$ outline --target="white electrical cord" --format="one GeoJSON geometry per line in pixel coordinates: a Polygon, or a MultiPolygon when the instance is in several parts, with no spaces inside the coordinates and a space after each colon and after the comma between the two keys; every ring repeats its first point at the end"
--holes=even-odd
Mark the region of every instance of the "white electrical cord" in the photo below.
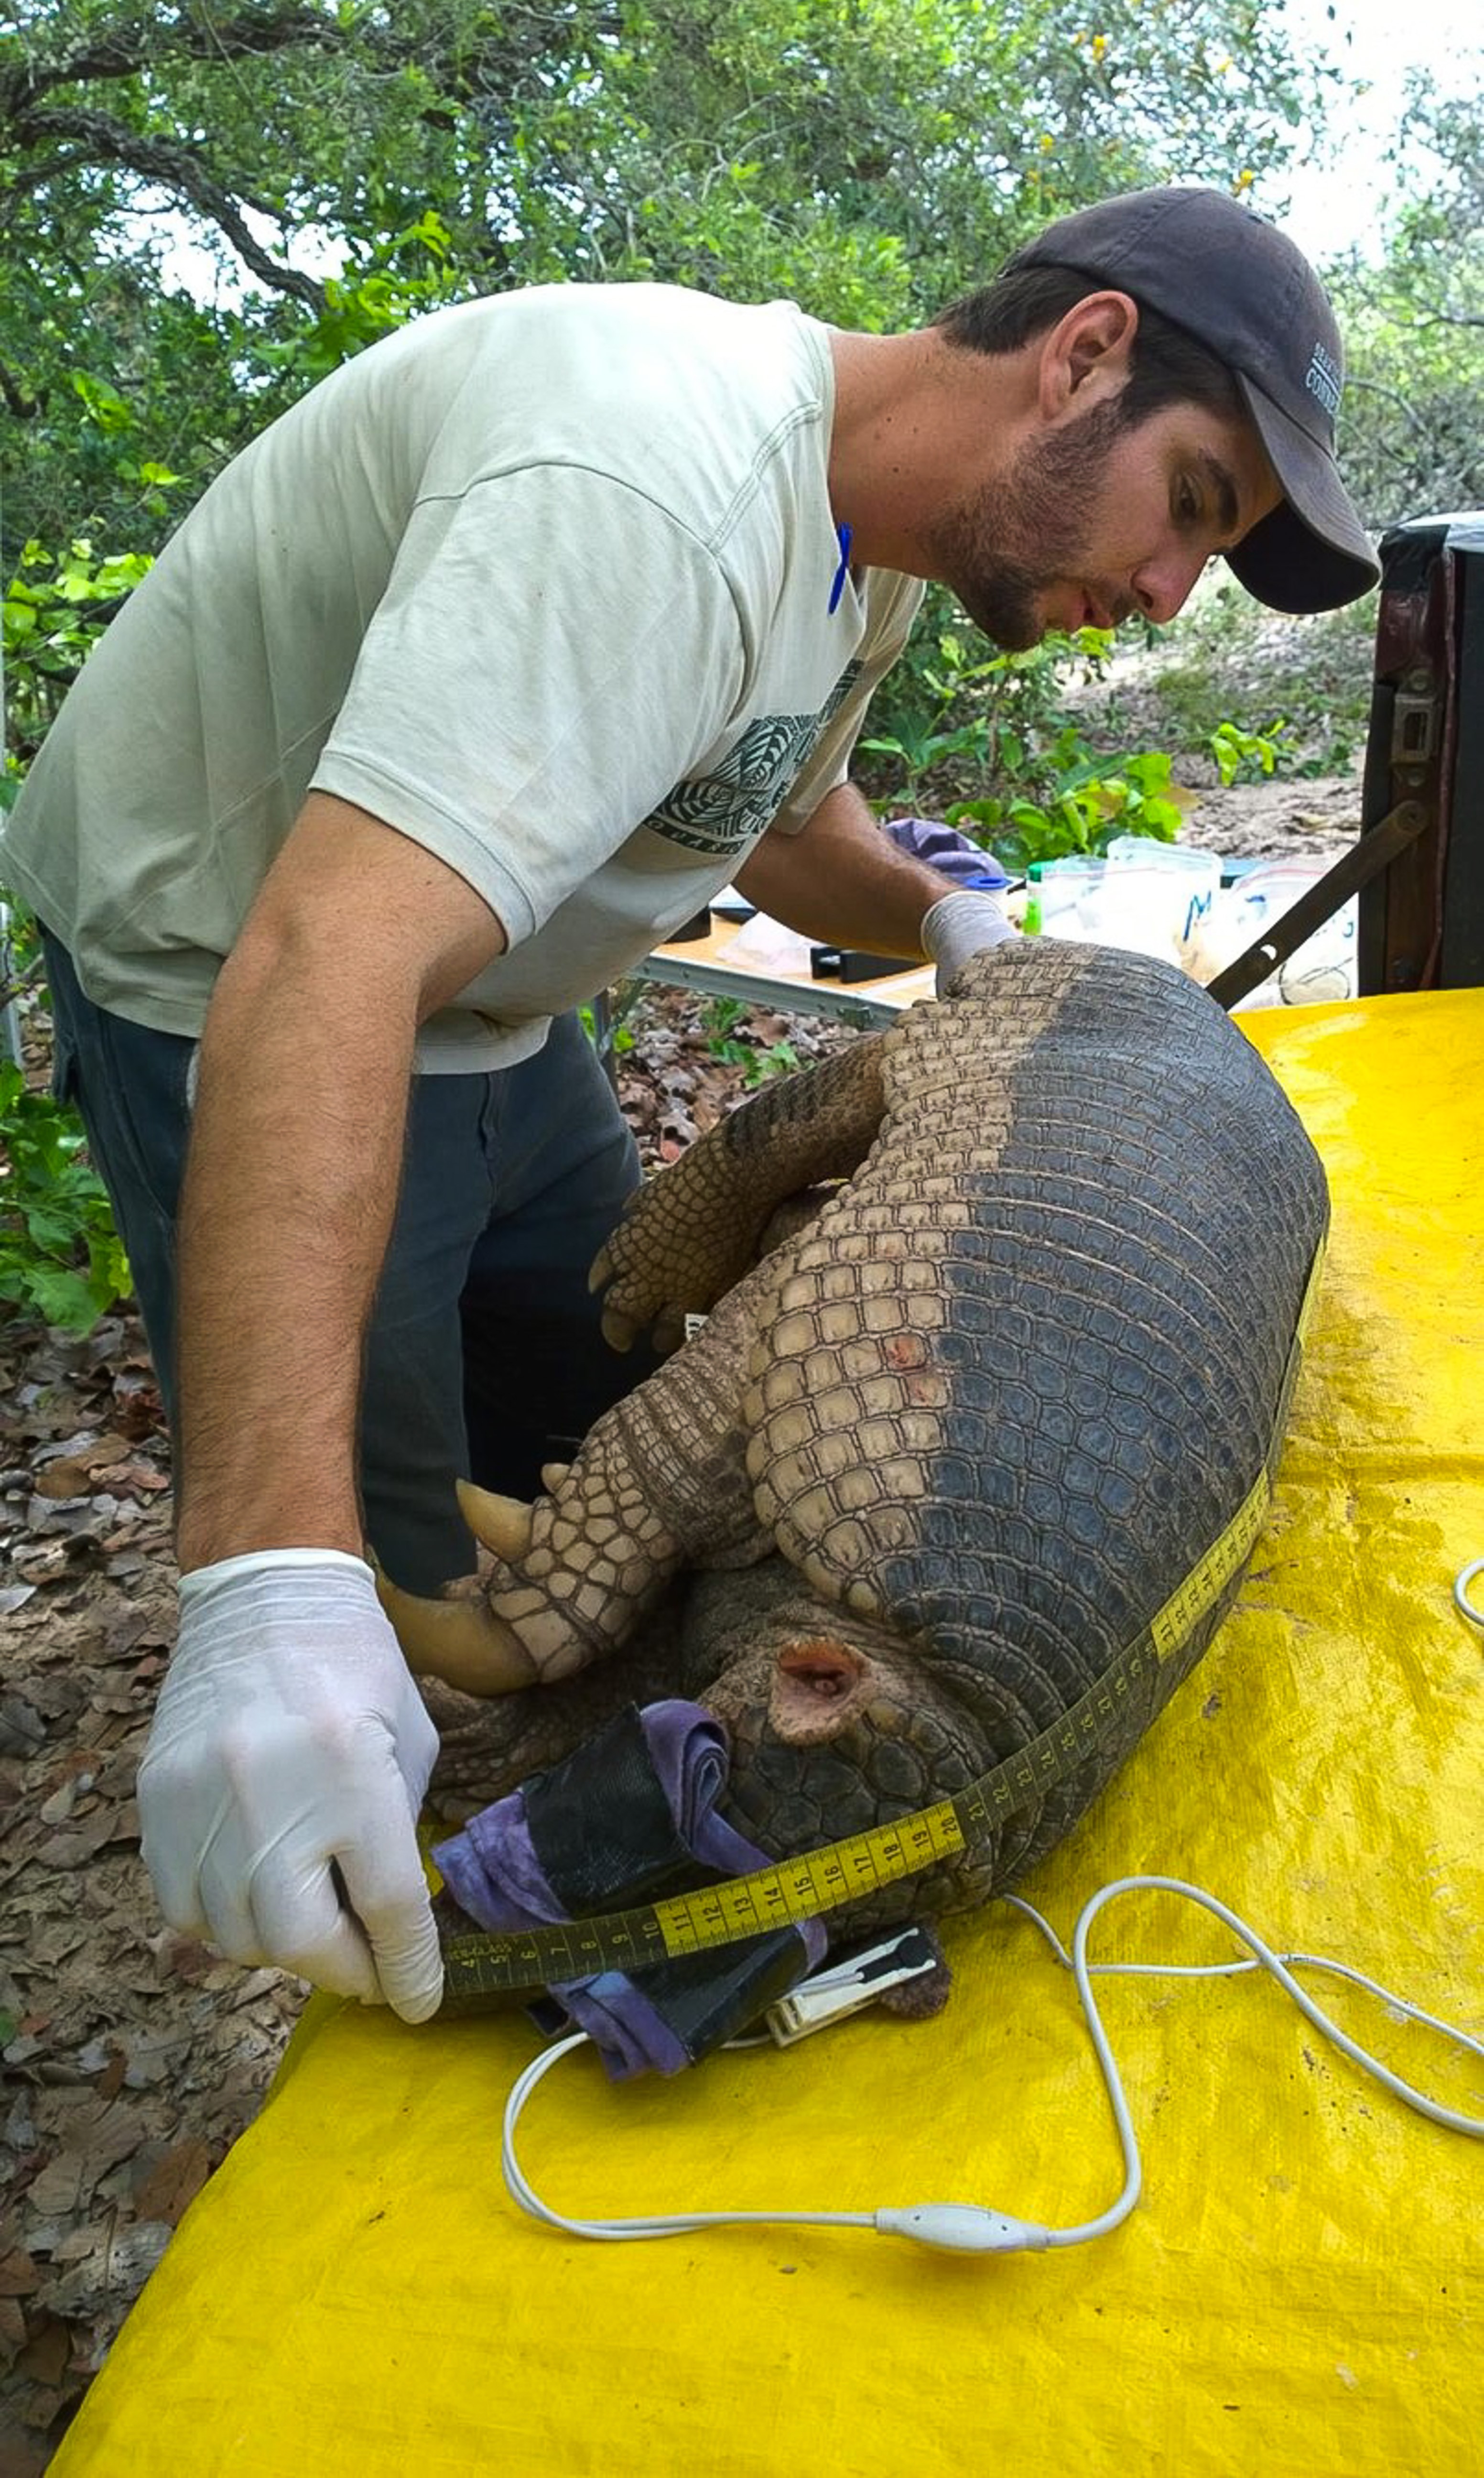
{"type": "Polygon", "coordinates": [[[1475,1626],[1484,1628],[1484,1609],[1474,1605],[1469,1596],[1470,1584],[1484,1572],[1484,1557],[1478,1557],[1466,1564],[1455,1578],[1452,1595],[1461,1613],[1475,1626]]]}
{"type": "Polygon", "coordinates": [[[581,2032],[557,2042],[521,2074],[509,2095],[502,2127],[502,2168],[509,2190],[523,2212],[569,2234],[606,2242],[669,2237],[718,2226],[751,2224],[861,2228],[951,2250],[984,2254],[1068,2247],[1108,2234],[1128,2217],[1139,2200],[1142,2178],[1140,2156],[1125,2095],[1090,1983],[1094,1974],[1135,1974],[1202,1978],[1265,1968],[1277,1980],[1323,2036],[1412,2108],[1449,2130],[1484,2138],[1484,2120],[1452,2111],[1402,2081],[1341,2031],[1294,1980],[1287,1964],[1328,1970],[1371,1991],[1404,2014],[1484,2059],[1484,2042],[1409,2004],[1346,1964],[1304,1954],[1274,1955],[1248,1926],[1214,1896],[1179,1880],[1151,1875],[1121,1878],[1091,1897],[1077,1919],[1069,1957],[1044,1917],[1016,1896],[1004,1897],[1035,1923],[1074,1977],[1109,2097],[1123,2156],[1126,2179],[1119,2199],[1096,2219],[1057,2231],[978,2205],[931,2203],[862,2212],[714,2212],[671,2216],[579,2221],[554,2211],[538,2197],[518,2164],[514,2144],[515,2129],[525,2104],[543,2075],[587,2038],[581,2032]],[[1117,1895],[1135,1890],[1163,1890],[1192,1900],[1222,1921],[1249,1949],[1253,1959],[1215,1964],[1088,1963],[1087,1934],[1099,1913],[1117,1895]]]}

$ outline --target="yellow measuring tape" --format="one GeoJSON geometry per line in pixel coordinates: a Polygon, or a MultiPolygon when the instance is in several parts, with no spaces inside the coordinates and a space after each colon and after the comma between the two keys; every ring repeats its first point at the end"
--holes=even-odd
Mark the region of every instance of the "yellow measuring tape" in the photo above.
{"type": "Polygon", "coordinates": [[[755,1872],[629,1910],[502,1934],[472,1930],[444,1937],[445,2013],[493,1994],[581,1980],[606,1970],[632,1971],[765,1933],[844,1907],[972,1847],[1077,1770],[1103,1745],[1129,1700],[1188,1639],[1245,1561],[1267,1519],[1276,1463],[1325,1254],[1321,1238],[1309,1276],[1280,1392],[1268,1463],[1216,1542],[1102,1678],[1052,1726],[952,1799],[755,1872]]]}

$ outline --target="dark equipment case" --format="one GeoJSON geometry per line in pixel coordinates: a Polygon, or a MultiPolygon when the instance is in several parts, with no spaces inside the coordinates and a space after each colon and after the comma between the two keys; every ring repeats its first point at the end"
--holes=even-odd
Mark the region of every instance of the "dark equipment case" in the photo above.
{"type": "Polygon", "coordinates": [[[1402,803],[1418,803],[1425,816],[1420,831],[1360,892],[1358,982],[1361,995],[1484,984],[1484,513],[1421,518],[1396,527],[1383,538],[1374,679],[1363,788],[1362,833],[1376,831],[1402,803]]]}

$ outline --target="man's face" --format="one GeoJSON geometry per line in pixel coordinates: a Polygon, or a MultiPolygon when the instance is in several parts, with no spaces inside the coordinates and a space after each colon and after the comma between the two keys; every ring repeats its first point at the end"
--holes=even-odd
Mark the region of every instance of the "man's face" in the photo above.
{"type": "Polygon", "coordinates": [[[1117,400],[1105,400],[1086,415],[1023,445],[1011,468],[947,511],[930,536],[936,572],[988,637],[1005,650],[1026,650],[1052,629],[1116,625],[1138,609],[1161,623],[1178,612],[1210,557],[1231,546],[1281,499],[1281,490],[1253,426],[1186,403],[1165,408],[1132,429],[1122,426],[1117,400]]]}

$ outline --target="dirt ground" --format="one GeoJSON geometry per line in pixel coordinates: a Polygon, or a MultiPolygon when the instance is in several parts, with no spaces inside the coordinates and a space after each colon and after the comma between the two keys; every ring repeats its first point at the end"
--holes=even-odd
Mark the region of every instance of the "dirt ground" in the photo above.
{"type": "Polygon", "coordinates": [[[1300,857],[1328,862],[1340,856],[1355,841],[1360,829],[1361,787],[1358,762],[1353,773],[1311,778],[1271,778],[1261,783],[1202,790],[1180,839],[1191,847],[1218,851],[1230,860],[1274,856],[1300,857]]]}
{"type": "MultiPolygon", "coordinates": [[[[139,1861],[133,1781],[174,1626],[168,1446],[138,1321],[115,1314],[83,1341],[15,1323],[0,1335],[0,2478],[39,2478],[123,2319],[191,2199],[255,2113],[304,1999],[302,1984],[266,1968],[244,1973],[162,1925],[139,1861]]],[[[671,1157],[738,1095],[742,1071],[719,1057],[682,995],[652,993],[631,1017],[619,1090],[648,1160],[671,1157]]],[[[1185,840],[1237,857],[1274,853],[1331,858],[1352,841],[1360,823],[1357,776],[1206,792],[1190,821],[1185,840]]],[[[787,1038],[804,1061],[848,1035],[812,1021],[757,1016],[731,1035],[764,1051],[787,1038]]]]}

